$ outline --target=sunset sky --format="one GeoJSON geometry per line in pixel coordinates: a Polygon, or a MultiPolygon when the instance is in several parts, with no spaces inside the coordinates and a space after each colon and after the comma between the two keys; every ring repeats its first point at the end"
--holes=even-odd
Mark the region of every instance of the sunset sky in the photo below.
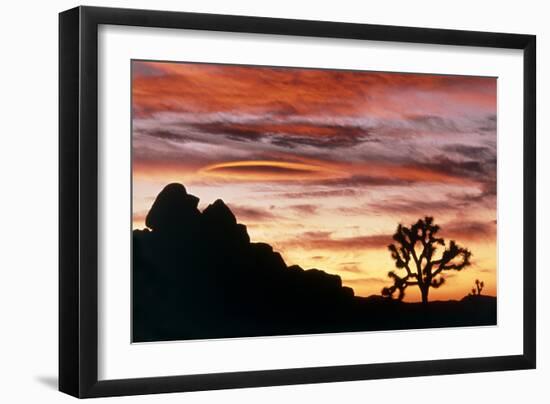
{"type": "MultiPolygon", "coordinates": [[[[484,294],[496,295],[496,78],[473,77],[184,63],[160,63],[132,61],[133,153],[133,227],[143,229],[145,216],[155,197],[166,184],[176,182],[184,184],[189,192],[200,198],[200,210],[220,197],[228,204],[240,222],[247,225],[251,240],[267,242],[282,254],[288,265],[297,264],[305,268],[318,268],[341,276],[345,285],[352,287],[357,295],[380,294],[382,287],[392,285],[386,274],[395,267],[387,247],[399,222],[408,225],[429,214],[442,229],[440,235],[472,250],[472,266],[460,272],[446,273],[447,283],[439,289],[431,289],[430,300],[459,299],[469,292],[477,278],[485,282],[484,294]]],[[[420,299],[418,291],[410,287],[404,300],[415,301],[420,299]]]]}

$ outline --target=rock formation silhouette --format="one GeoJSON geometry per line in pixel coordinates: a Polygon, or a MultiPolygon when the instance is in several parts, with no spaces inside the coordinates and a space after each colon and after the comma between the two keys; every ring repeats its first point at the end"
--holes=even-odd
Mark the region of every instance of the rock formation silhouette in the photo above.
{"type": "Polygon", "coordinates": [[[305,270],[297,265],[287,266],[282,256],[267,243],[251,242],[245,225],[239,224],[228,206],[220,198],[200,212],[198,208],[199,198],[188,194],[183,184],[169,184],[159,193],[146,218],[147,229],[133,231],[132,324],[134,342],[320,333],[485,324],[494,324],[496,320],[496,300],[484,303],[482,308],[478,303],[442,302],[443,306],[434,301],[427,307],[385,299],[355,297],[352,288],[342,286],[341,278],[318,269],[305,270]]]}

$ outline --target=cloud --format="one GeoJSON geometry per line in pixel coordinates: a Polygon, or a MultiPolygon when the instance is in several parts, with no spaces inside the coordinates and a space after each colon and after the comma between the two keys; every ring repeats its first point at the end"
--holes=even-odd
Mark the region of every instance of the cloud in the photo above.
{"type": "Polygon", "coordinates": [[[494,150],[486,146],[468,145],[459,143],[455,144],[445,145],[442,149],[450,153],[454,153],[460,156],[475,160],[485,160],[494,159],[496,154],[494,150]]]}
{"type": "Polygon", "coordinates": [[[207,133],[226,137],[232,140],[243,142],[256,142],[260,141],[267,142],[280,147],[293,149],[302,146],[308,146],[321,148],[350,147],[369,140],[368,131],[360,126],[332,123],[328,123],[323,120],[309,120],[301,121],[293,119],[274,121],[271,116],[263,120],[256,119],[246,122],[218,121],[192,124],[193,128],[202,133],[207,133]]]}
{"type": "Polygon", "coordinates": [[[345,279],[343,283],[348,284],[354,285],[355,284],[376,283],[380,283],[385,284],[391,282],[387,279],[389,278],[377,277],[361,277],[363,278],[345,279]]]}
{"type": "MultiPolygon", "coordinates": [[[[440,228],[438,235],[444,238],[447,242],[452,239],[459,241],[469,241],[492,240],[496,239],[496,220],[483,221],[460,219],[441,223],[435,218],[435,224],[439,224],[440,228]]],[[[411,223],[402,223],[406,226],[410,226],[411,223]]],[[[393,242],[391,235],[389,240],[393,242]]]]}
{"type": "Polygon", "coordinates": [[[268,210],[265,209],[238,205],[229,203],[228,205],[236,217],[238,221],[244,222],[246,224],[247,221],[258,222],[275,220],[279,217],[268,210]]]}
{"type": "MultiPolygon", "coordinates": [[[[382,174],[378,176],[370,175],[355,174],[347,177],[321,180],[314,182],[314,185],[345,187],[354,187],[359,188],[367,186],[395,186],[408,185],[413,182],[413,178],[397,178],[382,174]]],[[[391,167],[388,167],[388,173],[391,171],[391,167]]],[[[368,171],[367,167],[364,171],[368,171]]]]}
{"type": "MultiPolygon", "coordinates": [[[[429,115],[387,119],[353,118],[344,116],[326,117],[309,117],[291,116],[274,118],[272,114],[209,113],[196,114],[182,113],[163,113],[135,119],[133,137],[134,161],[142,166],[150,166],[152,172],[158,167],[170,165],[176,170],[195,171],[203,167],[249,160],[312,164],[320,167],[335,166],[345,175],[333,175],[308,185],[323,185],[328,187],[405,186],[413,183],[474,181],[482,184],[496,177],[496,141],[488,140],[480,143],[469,135],[460,136],[450,143],[446,137],[436,141],[428,136],[437,126],[448,131],[469,132],[474,125],[471,121],[464,122],[429,115]],[[386,135],[373,137],[370,132],[397,129],[398,140],[386,135]],[[346,146],[344,155],[337,148],[346,146]],[[414,134],[413,138],[407,138],[408,134],[414,134]],[[428,124],[432,129],[425,129],[428,124]]],[[[227,178],[239,174],[240,180],[246,180],[245,172],[261,174],[262,170],[283,180],[282,171],[300,171],[283,167],[221,166],[227,178]]],[[[256,181],[261,175],[248,178],[256,181]]],[[[294,182],[298,178],[286,178],[294,182]]]]}
{"type": "Polygon", "coordinates": [[[457,221],[448,222],[441,225],[441,235],[445,237],[450,238],[468,241],[485,239],[492,240],[496,240],[496,221],[475,221],[455,220],[457,221]]]}
{"type": "Polygon", "coordinates": [[[143,131],[142,133],[147,136],[154,138],[163,140],[176,141],[179,143],[184,143],[187,141],[186,137],[179,133],[174,131],[169,130],[156,129],[158,130],[143,131]]]}
{"type": "Polygon", "coordinates": [[[438,111],[453,110],[465,105],[474,110],[495,108],[496,102],[496,78],[368,72],[321,69],[304,69],[251,66],[221,65],[192,63],[156,63],[134,61],[132,83],[134,109],[138,115],[143,116],[162,110],[195,112],[226,111],[243,111],[257,113],[268,111],[286,115],[299,115],[340,114],[344,112],[354,115],[402,116],[404,110],[410,115],[425,115],[425,110],[438,111]]]}
{"type": "Polygon", "coordinates": [[[162,76],[166,74],[164,70],[157,65],[151,63],[145,62],[134,61],[132,64],[132,74],[134,78],[147,77],[162,76]]]}
{"type": "Polygon", "coordinates": [[[471,207],[471,206],[484,207],[492,209],[496,209],[496,178],[488,178],[479,182],[479,189],[476,193],[468,192],[455,192],[447,194],[447,198],[451,208],[459,209],[471,207]]]}
{"type": "Polygon", "coordinates": [[[497,116],[494,114],[490,114],[481,120],[478,129],[483,135],[490,134],[494,134],[496,133],[497,125],[497,116]]]}
{"type": "Polygon", "coordinates": [[[288,192],[276,194],[276,196],[280,198],[299,199],[321,198],[340,197],[350,197],[358,195],[359,191],[354,189],[348,188],[343,189],[319,190],[306,191],[298,192],[288,192]]]}
{"type": "Polygon", "coordinates": [[[257,160],[292,161],[297,157],[315,159],[319,162],[341,164],[348,170],[347,182],[358,186],[403,185],[412,182],[447,181],[467,178],[477,180],[493,169],[496,151],[483,144],[474,144],[471,137],[481,130],[485,133],[496,126],[496,79],[490,78],[312,69],[304,69],[186,63],[169,63],[134,61],[133,94],[134,117],[133,122],[134,159],[142,165],[171,165],[187,171],[217,163],[252,159],[257,160]],[[448,140],[451,133],[456,140],[454,145],[448,145],[448,140]],[[359,163],[364,165],[364,170],[353,169],[359,163]],[[380,165],[387,166],[380,172],[380,165]]]}
{"type": "Polygon", "coordinates": [[[205,175],[226,178],[232,178],[240,180],[263,180],[267,181],[293,180],[300,179],[305,180],[319,178],[329,178],[345,175],[336,169],[325,164],[299,163],[288,161],[248,160],[246,161],[234,161],[210,165],[200,169],[199,173],[205,175]]]}
{"type": "Polygon", "coordinates": [[[415,215],[420,217],[427,216],[433,216],[434,214],[457,210],[457,202],[450,198],[446,199],[432,201],[424,199],[401,199],[393,198],[393,199],[371,202],[362,206],[353,208],[341,208],[343,213],[360,214],[379,213],[406,215],[415,215]]]}
{"type": "Polygon", "coordinates": [[[133,222],[145,222],[145,221],[148,211],[139,211],[137,212],[133,212],[132,218],[133,222]]]}
{"type": "Polygon", "coordinates": [[[305,232],[294,238],[279,243],[280,246],[295,248],[312,249],[334,251],[350,251],[372,248],[380,248],[385,247],[391,243],[392,239],[392,235],[371,235],[337,238],[332,238],[332,232],[326,231],[316,231],[312,232],[305,232]]]}
{"type": "Polygon", "coordinates": [[[317,205],[311,204],[299,204],[297,205],[292,205],[288,206],[288,209],[290,209],[301,215],[312,215],[317,213],[318,207],[317,205]]]}
{"type": "Polygon", "coordinates": [[[473,160],[465,161],[455,160],[443,155],[439,155],[428,162],[417,165],[420,167],[424,167],[439,173],[459,178],[469,179],[479,181],[483,181],[487,175],[491,175],[495,170],[496,164],[496,160],[473,160]]]}
{"type": "Polygon", "coordinates": [[[308,232],[303,232],[300,237],[300,238],[311,239],[322,239],[330,237],[332,233],[331,231],[306,231],[308,232]]]}
{"type": "Polygon", "coordinates": [[[439,116],[431,115],[414,115],[407,118],[410,122],[418,125],[418,129],[424,131],[429,130],[433,131],[438,132],[460,133],[462,131],[459,125],[456,124],[454,120],[450,119],[446,119],[439,116]]]}
{"type": "Polygon", "coordinates": [[[353,273],[362,273],[362,272],[359,266],[361,262],[343,262],[338,264],[338,271],[353,273]]]}

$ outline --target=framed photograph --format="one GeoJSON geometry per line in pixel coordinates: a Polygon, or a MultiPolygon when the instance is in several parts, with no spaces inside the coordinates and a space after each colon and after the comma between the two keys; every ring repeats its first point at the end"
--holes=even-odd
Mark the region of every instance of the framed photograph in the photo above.
{"type": "Polygon", "coordinates": [[[172,12],[80,7],[60,13],[60,257],[59,390],[79,398],[524,369],[535,368],[535,69],[536,39],[528,35],[172,12]]]}

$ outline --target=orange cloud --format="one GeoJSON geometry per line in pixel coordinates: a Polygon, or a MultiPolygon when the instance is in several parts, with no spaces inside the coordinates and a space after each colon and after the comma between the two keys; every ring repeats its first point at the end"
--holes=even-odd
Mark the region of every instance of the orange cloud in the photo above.
{"type": "Polygon", "coordinates": [[[456,103],[486,108],[496,106],[496,80],[479,77],[467,77],[430,75],[313,69],[299,69],[253,66],[219,65],[212,64],[145,62],[134,61],[135,65],[145,66],[158,72],[154,74],[134,74],[132,88],[134,112],[141,115],[162,111],[204,112],[213,111],[240,111],[250,113],[268,112],[278,114],[310,115],[314,114],[362,114],[367,112],[372,115],[383,116],[402,115],[403,105],[409,105],[408,111],[422,109],[443,110],[456,103]],[[431,93],[431,97],[415,96],[424,92],[431,93]]]}
{"type": "Polygon", "coordinates": [[[333,251],[359,250],[367,248],[380,248],[387,247],[392,241],[392,235],[387,234],[358,236],[353,237],[333,238],[330,232],[306,232],[301,234],[298,238],[279,243],[279,245],[284,247],[285,249],[297,247],[307,249],[333,251]]]}
{"type": "Polygon", "coordinates": [[[345,175],[345,173],[328,166],[289,162],[271,161],[235,161],[210,165],[201,169],[198,173],[203,175],[241,180],[275,180],[317,179],[332,178],[345,175]]]}

